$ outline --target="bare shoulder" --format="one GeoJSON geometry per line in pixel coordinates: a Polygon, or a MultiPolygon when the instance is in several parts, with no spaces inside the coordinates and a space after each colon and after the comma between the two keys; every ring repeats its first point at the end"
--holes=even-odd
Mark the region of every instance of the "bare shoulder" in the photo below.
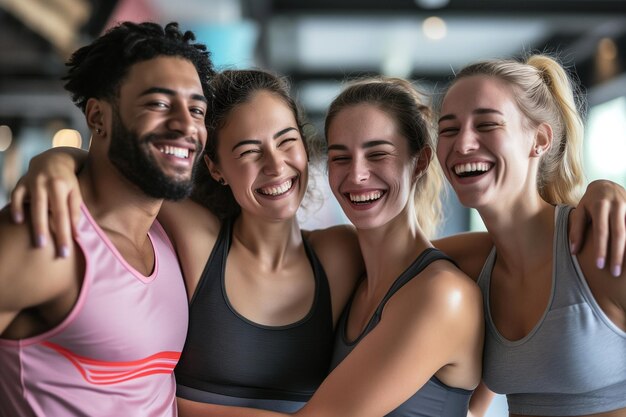
{"type": "Polygon", "coordinates": [[[201,229],[206,233],[210,233],[216,236],[219,232],[220,226],[220,221],[210,210],[190,199],[186,199],[178,202],[166,201],[164,202],[158,216],[158,220],[162,223],[164,228],[171,237],[176,238],[176,235],[183,235],[187,233],[191,233],[195,230],[201,229]]]}
{"type": "Polygon", "coordinates": [[[315,247],[316,251],[323,252],[333,252],[337,250],[343,250],[358,249],[358,240],[356,230],[353,225],[336,225],[327,228],[308,231],[305,231],[305,235],[311,244],[315,247]]]}
{"type": "Polygon", "coordinates": [[[439,325],[449,329],[458,329],[471,323],[473,329],[482,322],[482,296],[479,288],[474,281],[448,261],[440,260],[432,263],[417,276],[407,283],[389,302],[398,315],[412,322],[418,322],[436,317],[439,325]]]}
{"type": "Polygon", "coordinates": [[[463,272],[476,281],[489,254],[493,246],[492,240],[488,233],[484,232],[466,232],[438,239],[433,241],[433,245],[444,252],[454,260],[463,272]]]}
{"type": "Polygon", "coordinates": [[[433,262],[427,269],[422,272],[423,277],[415,281],[421,284],[421,289],[425,297],[440,305],[443,308],[451,308],[451,313],[458,312],[467,312],[466,309],[482,308],[482,296],[479,288],[475,281],[448,261],[442,260],[433,262]]]}
{"type": "Polygon", "coordinates": [[[181,264],[189,298],[191,298],[201,277],[202,272],[217,240],[221,225],[219,219],[205,207],[189,199],[178,202],[165,202],[159,214],[158,219],[162,224],[173,243],[181,264]]]}
{"type": "Polygon", "coordinates": [[[355,229],[350,225],[339,225],[323,229],[304,232],[304,236],[308,240],[325,270],[330,285],[333,308],[333,314],[336,321],[352,293],[356,282],[364,273],[364,265],[355,229]]]}

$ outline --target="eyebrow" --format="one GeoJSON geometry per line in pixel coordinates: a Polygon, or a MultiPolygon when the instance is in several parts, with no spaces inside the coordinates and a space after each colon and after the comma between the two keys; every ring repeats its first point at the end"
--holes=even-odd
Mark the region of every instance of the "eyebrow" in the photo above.
{"type": "MultiPolygon", "coordinates": [[[[177,92],[171,89],[160,87],[152,87],[143,91],[140,95],[141,96],[152,94],[163,94],[171,96],[177,95],[177,92]]],[[[199,94],[192,94],[191,97],[192,99],[206,103],[209,101],[203,95],[199,94]]]]}
{"type": "Polygon", "coordinates": [[[288,127],[286,128],[281,130],[273,135],[273,139],[277,139],[279,137],[292,130],[298,130],[294,127],[288,127]]]}
{"type": "MultiPolygon", "coordinates": [[[[504,114],[501,112],[495,109],[487,108],[478,108],[471,112],[474,114],[480,115],[485,114],[494,114],[492,113],[498,114],[503,116],[504,114]]],[[[438,122],[440,123],[443,121],[450,120],[454,120],[458,118],[453,114],[448,114],[439,118],[438,122]]]]}
{"type": "MultiPolygon", "coordinates": [[[[385,140],[372,140],[365,142],[362,146],[362,148],[366,149],[382,145],[386,145],[395,146],[392,142],[385,140]]],[[[340,144],[337,144],[333,145],[329,145],[327,149],[328,151],[335,150],[340,150],[344,151],[348,149],[349,148],[345,145],[340,144]]]]}
{"type": "MultiPolygon", "coordinates": [[[[233,151],[238,147],[246,145],[261,145],[261,140],[248,139],[247,140],[243,140],[239,142],[233,147],[231,151],[233,151]]],[[[294,127],[288,127],[279,131],[273,135],[273,139],[276,139],[288,132],[293,130],[296,131],[298,130],[294,127]]]]}

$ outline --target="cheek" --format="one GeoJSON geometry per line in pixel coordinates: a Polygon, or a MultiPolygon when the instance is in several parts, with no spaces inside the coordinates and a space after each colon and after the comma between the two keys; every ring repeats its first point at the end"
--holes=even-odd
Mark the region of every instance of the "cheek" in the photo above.
{"type": "Polygon", "coordinates": [[[340,168],[333,165],[329,165],[328,168],[328,183],[331,190],[334,195],[337,196],[339,192],[339,188],[340,182],[338,178],[339,178],[340,172],[339,174],[340,168]]]}
{"type": "Polygon", "coordinates": [[[436,148],[436,156],[439,162],[442,167],[445,166],[445,161],[448,151],[448,149],[451,145],[451,140],[447,140],[443,139],[445,140],[438,140],[436,148]]]}
{"type": "Polygon", "coordinates": [[[301,170],[305,170],[308,165],[308,156],[305,149],[304,144],[300,143],[298,146],[294,147],[292,153],[291,151],[292,159],[294,162],[301,170]]]}

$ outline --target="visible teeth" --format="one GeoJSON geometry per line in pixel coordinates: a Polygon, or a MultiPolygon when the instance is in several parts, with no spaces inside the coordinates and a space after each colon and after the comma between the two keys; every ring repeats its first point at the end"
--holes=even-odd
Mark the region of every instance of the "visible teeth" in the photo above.
{"type": "Polygon", "coordinates": [[[465,173],[476,172],[487,172],[490,168],[490,164],[485,162],[474,162],[470,163],[459,164],[454,166],[454,170],[457,175],[460,175],[465,173]]]}
{"type": "Polygon", "coordinates": [[[349,193],[349,197],[352,202],[358,203],[372,201],[377,200],[382,196],[382,192],[380,191],[373,191],[368,193],[362,194],[355,194],[349,193]]]}
{"type": "Polygon", "coordinates": [[[281,195],[288,191],[291,187],[293,182],[291,179],[277,186],[268,187],[259,189],[258,191],[263,194],[272,196],[276,196],[281,195]]]}
{"type": "Polygon", "coordinates": [[[181,158],[187,159],[189,156],[189,149],[185,148],[175,147],[176,146],[164,145],[166,146],[161,146],[157,149],[161,152],[168,155],[172,155],[176,157],[181,158]]]}

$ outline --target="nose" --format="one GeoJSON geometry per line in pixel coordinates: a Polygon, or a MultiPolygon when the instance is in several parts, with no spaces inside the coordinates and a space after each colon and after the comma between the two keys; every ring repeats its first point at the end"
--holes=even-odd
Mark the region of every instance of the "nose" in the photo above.
{"type": "Polygon", "coordinates": [[[456,137],[454,144],[454,149],[457,153],[465,155],[477,149],[479,145],[477,136],[473,129],[466,127],[462,127],[456,137]]]}
{"type": "Polygon", "coordinates": [[[362,158],[353,158],[351,165],[350,174],[352,181],[356,184],[366,181],[369,177],[370,173],[368,165],[362,158]]]}
{"type": "Polygon", "coordinates": [[[266,175],[275,176],[279,176],[283,173],[285,166],[284,159],[282,155],[277,150],[272,149],[265,151],[263,170],[266,175]]]}
{"type": "Polygon", "coordinates": [[[172,106],[168,123],[168,128],[172,131],[179,133],[182,137],[197,137],[199,129],[197,125],[198,121],[192,115],[186,105],[180,104],[172,105],[172,106]]]}

